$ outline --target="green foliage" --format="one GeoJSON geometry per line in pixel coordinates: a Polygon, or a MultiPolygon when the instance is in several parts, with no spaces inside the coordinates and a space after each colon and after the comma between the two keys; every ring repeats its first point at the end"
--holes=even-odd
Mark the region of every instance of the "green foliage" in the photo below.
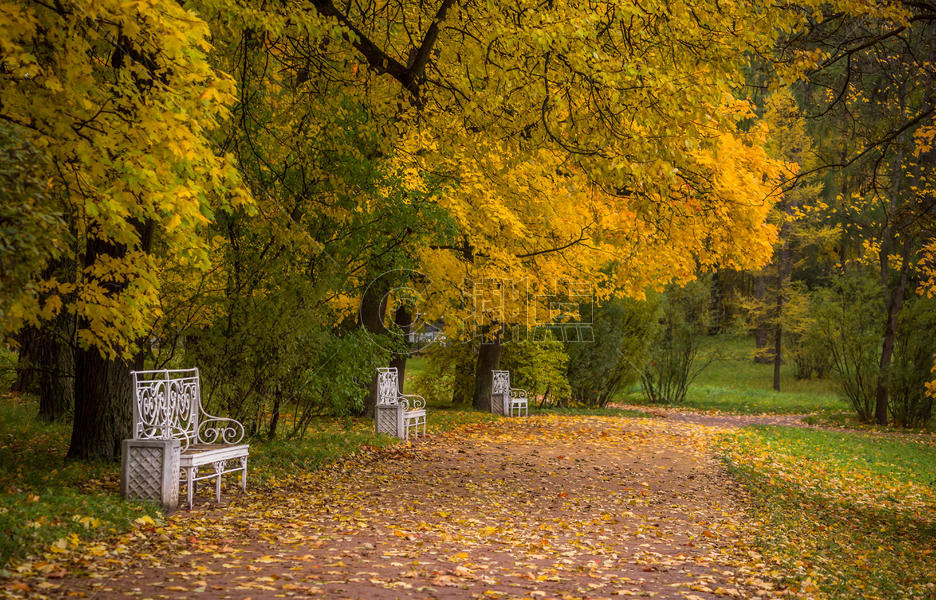
{"type": "Polygon", "coordinates": [[[710,361],[698,362],[703,339],[709,329],[710,283],[706,280],[695,280],[682,287],[671,284],[660,299],[654,328],[651,333],[648,356],[640,375],[641,386],[648,399],[655,403],[680,403],[685,399],[690,383],[710,361]]]}
{"type": "Polygon", "coordinates": [[[866,271],[853,271],[833,279],[828,287],[816,291],[815,328],[811,330],[811,334],[819,337],[831,359],[834,373],[843,394],[863,421],[870,422],[874,417],[879,368],[881,337],[881,325],[880,308],[883,304],[880,287],[866,271]]]}
{"type": "Polygon", "coordinates": [[[70,429],[62,423],[44,424],[36,421],[37,405],[33,399],[13,394],[0,396],[0,525],[0,570],[11,559],[21,559],[32,553],[49,552],[51,545],[74,534],[85,540],[99,540],[130,528],[134,520],[144,515],[158,516],[158,509],[152,505],[123,500],[119,494],[119,466],[113,463],[95,462],[80,462],[64,459],[70,429]]]}
{"type": "Polygon", "coordinates": [[[746,482],[756,507],[751,512],[758,521],[759,543],[767,561],[773,561],[794,579],[786,583],[799,588],[808,597],[857,598],[932,598],[932,585],[936,572],[930,549],[936,546],[936,533],[930,516],[936,507],[936,449],[930,439],[907,436],[836,432],[811,429],[769,427],[742,430],[729,436],[722,445],[730,468],[746,482]]]}
{"type": "Polygon", "coordinates": [[[63,251],[66,227],[61,210],[56,205],[50,180],[44,176],[47,166],[46,157],[35,149],[22,128],[0,123],[0,191],[2,198],[0,205],[0,334],[9,333],[6,328],[13,323],[6,316],[10,303],[22,294],[38,294],[34,280],[37,274],[45,270],[51,260],[63,251]]]}
{"type": "Polygon", "coordinates": [[[432,345],[423,352],[425,359],[419,372],[408,374],[404,384],[415,393],[422,395],[428,403],[440,406],[449,406],[453,404],[470,404],[474,386],[474,373],[476,357],[476,350],[470,342],[449,342],[443,344],[439,343],[432,345]],[[457,402],[454,394],[456,383],[462,386],[458,398],[465,401],[457,402]],[[458,377],[459,373],[468,376],[458,377]]]}
{"type": "Polygon", "coordinates": [[[792,362],[796,379],[825,378],[832,367],[831,359],[824,338],[818,328],[817,321],[810,317],[820,310],[820,298],[812,294],[799,282],[793,282],[787,290],[787,300],[782,320],[783,332],[784,356],[792,362]]]}
{"type": "Polygon", "coordinates": [[[916,298],[907,300],[900,314],[893,361],[889,374],[889,410],[894,421],[899,425],[906,427],[925,427],[933,417],[934,397],[926,392],[926,384],[930,377],[930,369],[936,349],[936,298],[916,298]]]}
{"type": "Polygon", "coordinates": [[[242,418],[252,433],[270,434],[270,424],[275,414],[281,420],[277,425],[285,425],[287,437],[302,437],[312,418],[325,415],[344,417],[362,410],[368,384],[376,368],[389,360],[389,352],[383,348],[391,342],[382,338],[375,344],[375,337],[359,329],[343,332],[317,326],[308,327],[288,320],[287,325],[297,328],[286,332],[278,322],[282,315],[276,312],[260,312],[254,314],[258,321],[253,332],[228,337],[224,328],[207,330],[192,338],[185,354],[187,364],[201,364],[207,405],[223,407],[213,412],[242,418]],[[257,344],[236,343],[245,339],[257,344]]]}
{"type": "Polygon", "coordinates": [[[573,402],[590,407],[604,407],[621,389],[636,382],[643,367],[650,339],[656,307],[653,301],[641,301],[628,298],[615,298],[598,307],[594,314],[592,326],[593,342],[566,343],[566,349],[569,359],[567,371],[573,402]]]}
{"type": "Polygon", "coordinates": [[[561,404],[570,394],[570,387],[566,375],[567,366],[569,359],[562,342],[549,338],[544,340],[526,339],[507,342],[502,347],[500,362],[500,369],[510,370],[511,386],[526,390],[531,404],[541,397],[541,403],[561,404]]]}

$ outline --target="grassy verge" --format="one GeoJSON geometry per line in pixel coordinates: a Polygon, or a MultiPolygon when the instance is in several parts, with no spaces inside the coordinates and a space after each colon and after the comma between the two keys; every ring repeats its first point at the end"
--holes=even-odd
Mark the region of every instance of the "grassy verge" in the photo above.
{"type": "MultiPolygon", "coordinates": [[[[91,463],[67,460],[65,455],[71,430],[67,424],[46,424],[36,421],[37,405],[34,399],[17,395],[0,394],[0,529],[5,535],[0,536],[0,571],[32,555],[41,563],[43,555],[77,548],[83,544],[130,530],[137,519],[161,519],[161,509],[153,504],[124,501],[119,494],[119,465],[114,463],[91,463]]],[[[252,482],[268,482],[298,470],[312,471],[365,447],[383,447],[401,442],[393,438],[373,433],[373,419],[351,419],[321,418],[313,424],[302,439],[252,440],[249,477],[252,482]]],[[[495,420],[495,415],[429,406],[427,433],[437,434],[465,424],[495,420]]]]}
{"type": "Polygon", "coordinates": [[[759,522],[759,544],[767,557],[795,576],[790,583],[808,597],[853,598],[936,598],[936,441],[924,437],[912,438],[856,432],[838,432],[778,427],[744,429],[725,438],[722,449],[729,467],[744,481],[751,492],[756,509],[752,517],[759,522]]]}
{"type": "Polygon", "coordinates": [[[70,429],[64,424],[43,424],[36,421],[37,405],[33,400],[14,395],[2,395],[0,401],[0,523],[0,570],[10,560],[41,552],[55,554],[78,545],[79,541],[100,539],[130,529],[133,521],[146,515],[159,516],[159,510],[153,505],[124,501],[119,494],[119,465],[107,463],[91,463],[66,460],[65,455],[70,429]]]}

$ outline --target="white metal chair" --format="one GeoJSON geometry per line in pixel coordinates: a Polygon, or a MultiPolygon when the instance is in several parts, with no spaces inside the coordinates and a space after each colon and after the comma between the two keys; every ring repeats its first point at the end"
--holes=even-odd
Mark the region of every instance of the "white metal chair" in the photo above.
{"type": "Polygon", "coordinates": [[[493,370],[492,397],[492,412],[506,416],[521,416],[521,411],[524,416],[528,416],[528,396],[525,390],[518,388],[511,388],[510,383],[510,372],[505,370],[493,370]]]}
{"type": "Polygon", "coordinates": [[[375,429],[377,433],[385,433],[403,439],[408,439],[411,431],[415,437],[419,437],[419,430],[421,425],[423,437],[426,435],[426,418],[425,401],[420,395],[404,395],[399,392],[398,373],[395,367],[378,368],[377,395],[377,403],[375,409],[375,429]]]}

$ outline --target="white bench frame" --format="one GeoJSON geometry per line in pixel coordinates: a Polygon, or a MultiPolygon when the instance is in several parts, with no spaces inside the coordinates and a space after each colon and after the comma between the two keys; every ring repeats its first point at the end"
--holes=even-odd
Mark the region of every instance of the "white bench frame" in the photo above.
{"type": "Polygon", "coordinates": [[[399,392],[398,373],[396,367],[383,367],[377,369],[377,403],[375,407],[375,432],[380,433],[386,433],[402,439],[409,439],[410,431],[418,438],[420,425],[422,426],[422,435],[426,436],[426,420],[425,399],[418,395],[404,395],[399,392]]]}
{"type": "Polygon", "coordinates": [[[193,495],[198,481],[215,478],[215,500],[220,503],[221,475],[241,472],[241,488],[246,491],[249,445],[240,443],[245,435],[243,424],[235,420],[213,416],[204,411],[201,401],[199,370],[194,369],[131,371],[133,386],[133,439],[177,439],[180,443],[179,477],[186,485],[188,508],[192,507],[193,495]],[[199,474],[201,467],[208,467],[205,473],[199,474]],[[235,461],[235,466],[228,468],[229,461],[235,461]]]}
{"type": "Polygon", "coordinates": [[[510,373],[506,370],[493,370],[491,409],[493,413],[510,417],[515,416],[521,416],[521,411],[528,417],[528,395],[525,389],[510,387],[510,373]]]}

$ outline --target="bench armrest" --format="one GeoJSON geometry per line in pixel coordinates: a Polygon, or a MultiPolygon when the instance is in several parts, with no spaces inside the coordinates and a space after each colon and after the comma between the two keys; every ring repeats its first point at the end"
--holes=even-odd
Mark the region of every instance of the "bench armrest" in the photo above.
{"type": "Polygon", "coordinates": [[[243,425],[239,422],[233,419],[216,417],[203,412],[203,417],[198,424],[198,430],[196,433],[196,443],[211,444],[236,444],[242,441],[245,435],[245,431],[243,425]]]}
{"type": "Polygon", "coordinates": [[[425,408],[426,402],[424,398],[418,395],[411,394],[409,395],[400,395],[398,398],[400,403],[404,405],[405,409],[421,409],[425,408]]]}
{"type": "Polygon", "coordinates": [[[510,396],[513,400],[513,398],[519,398],[526,399],[528,396],[526,390],[519,388],[510,388],[510,396]]]}

